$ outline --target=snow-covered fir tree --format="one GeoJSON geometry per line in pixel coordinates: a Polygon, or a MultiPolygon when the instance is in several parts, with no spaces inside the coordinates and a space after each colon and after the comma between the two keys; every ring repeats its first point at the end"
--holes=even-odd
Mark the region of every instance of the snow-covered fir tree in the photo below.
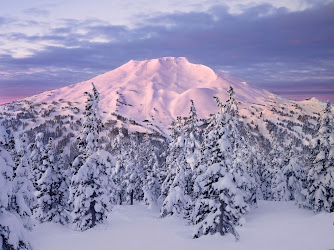
{"type": "Polygon", "coordinates": [[[84,93],[87,97],[84,114],[84,121],[79,135],[77,139],[77,146],[80,153],[74,160],[71,167],[71,172],[72,176],[76,174],[79,169],[85,162],[90,155],[95,152],[99,147],[99,134],[103,127],[102,120],[101,115],[100,117],[98,102],[99,104],[99,93],[94,84],[92,82],[93,93],[86,92],[84,93]]]}
{"type": "Polygon", "coordinates": [[[276,137],[274,137],[272,142],[272,146],[271,150],[269,154],[270,159],[269,166],[267,170],[269,171],[268,175],[270,176],[271,181],[269,190],[265,191],[270,194],[269,199],[272,200],[278,201],[282,200],[286,200],[285,201],[290,199],[290,195],[288,189],[287,183],[287,179],[284,173],[283,172],[284,160],[283,156],[285,155],[284,150],[282,146],[278,141],[276,137]]]}
{"type": "Polygon", "coordinates": [[[257,200],[257,190],[258,186],[255,180],[255,175],[254,170],[258,167],[253,165],[257,163],[254,159],[255,155],[254,155],[250,145],[250,134],[247,128],[240,120],[238,106],[236,101],[234,97],[234,91],[231,86],[228,91],[229,97],[224,107],[224,113],[226,121],[226,125],[228,129],[229,138],[233,151],[232,160],[231,171],[236,178],[238,188],[245,191],[247,198],[246,202],[251,205],[256,204],[257,200]]]}
{"type": "Polygon", "coordinates": [[[195,178],[197,172],[196,165],[199,160],[201,156],[201,132],[198,126],[198,121],[196,109],[193,100],[190,100],[191,104],[190,107],[189,116],[185,119],[184,124],[181,129],[184,136],[184,142],[183,153],[187,164],[185,166],[185,176],[187,180],[187,184],[186,191],[189,196],[193,191],[193,182],[195,178]]]}
{"type": "Polygon", "coordinates": [[[145,179],[143,182],[143,189],[144,197],[143,197],[145,204],[149,206],[150,207],[155,205],[157,201],[160,194],[160,190],[159,177],[158,175],[159,171],[159,163],[153,145],[151,145],[148,135],[144,135],[144,141],[142,147],[146,145],[147,146],[149,150],[147,156],[146,154],[147,160],[148,161],[141,161],[146,165],[142,165],[144,166],[145,179]]]}
{"type": "Polygon", "coordinates": [[[253,136],[255,137],[252,137],[250,145],[252,145],[251,149],[254,157],[252,158],[254,163],[250,164],[254,167],[252,171],[254,175],[254,179],[257,184],[257,197],[260,199],[264,200],[271,196],[270,190],[271,186],[272,171],[270,170],[268,162],[267,151],[262,145],[260,145],[261,138],[259,137],[253,136]]]}
{"type": "MultiPolygon", "coordinates": [[[[260,140],[256,135],[251,132],[248,126],[243,123],[239,121],[238,129],[242,139],[241,148],[242,150],[240,151],[241,155],[239,159],[244,159],[244,165],[247,171],[244,173],[244,177],[248,178],[247,183],[248,184],[246,188],[249,198],[248,203],[252,206],[256,206],[259,199],[264,199],[262,194],[260,185],[261,181],[261,175],[260,170],[265,164],[265,159],[264,155],[265,155],[264,151],[260,144],[260,140]]],[[[236,153],[238,155],[238,149],[236,153]]]]}
{"type": "Polygon", "coordinates": [[[70,195],[73,206],[73,222],[77,230],[83,231],[93,227],[97,224],[104,223],[107,217],[107,213],[111,211],[109,182],[110,170],[114,166],[112,160],[112,156],[107,152],[103,150],[99,150],[88,157],[85,163],[72,178],[71,192],[70,195]]]}
{"type": "Polygon", "coordinates": [[[66,151],[65,153],[64,148],[62,148],[59,153],[58,157],[57,158],[57,169],[56,167],[57,177],[58,181],[56,185],[59,186],[59,191],[57,195],[58,200],[59,208],[64,210],[64,214],[58,218],[64,219],[62,221],[64,222],[58,221],[62,224],[64,224],[70,222],[70,216],[68,212],[72,209],[69,206],[69,196],[70,192],[69,189],[72,176],[71,173],[70,165],[68,161],[66,151]]]}
{"type": "Polygon", "coordinates": [[[259,171],[260,173],[260,181],[261,179],[260,185],[261,193],[264,200],[272,200],[272,181],[274,173],[275,173],[273,169],[271,169],[271,165],[269,160],[268,158],[270,157],[266,157],[264,158],[267,159],[262,162],[263,164],[259,171]]]}
{"type": "Polygon", "coordinates": [[[30,159],[29,157],[30,153],[28,149],[28,139],[25,133],[21,135],[18,156],[20,160],[19,164],[15,171],[15,176],[13,182],[13,191],[10,204],[10,209],[19,215],[23,221],[24,225],[27,229],[31,230],[33,226],[32,217],[33,210],[37,204],[37,200],[34,194],[35,189],[31,180],[32,179],[32,175],[30,171],[31,165],[30,159]]]}
{"type": "Polygon", "coordinates": [[[287,188],[289,195],[289,200],[294,200],[300,204],[304,202],[304,196],[302,195],[302,191],[306,181],[305,164],[303,157],[299,151],[303,150],[290,143],[287,150],[288,154],[284,165],[282,171],[285,176],[287,184],[287,188]]]}
{"type": "Polygon", "coordinates": [[[196,179],[194,189],[194,196],[196,199],[193,215],[193,221],[197,226],[194,235],[195,239],[201,235],[219,233],[223,235],[231,233],[238,239],[239,237],[235,229],[235,225],[243,225],[243,215],[249,210],[249,184],[247,168],[243,163],[243,153],[236,153],[245,149],[241,147],[243,143],[240,138],[237,127],[238,119],[238,111],[236,102],[233,96],[233,88],[229,88],[229,98],[224,106],[219,101],[217,102],[220,112],[212,119],[205,132],[204,139],[202,146],[202,157],[199,163],[202,170],[196,179]]]}
{"type": "Polygon", "coordinates": [[[29,250],[32,249],[29,240],[26,229],[25,229],[21,218],[8,209],[10,206],[10,199],[12,195],[12,187],[14,163],[11,156],[7,151],[0,147],[0,249],[21,250],[25,249],[29,250]]]}
{"type": "Polygon", "coordinates": [[[41,178],[38,182],[39,187],[38,198],[38,208],[36,214],[37,219],[41,222],[51,221],[62,224],[67,224],[70,220],[70,216],[67,210],[67,199],[69,190],[66,181],[63,166],[59,165],[62,161],[57,161],[54,144],[52,138],[50,138],[46,149],[47,157],[44,161],[45,167],[46,169],[41,178]]]}
{"type": "Polygon", "coordinates": [[[20,161],[17,148],[16,145],[15,139],[13,134],[10,129],[8,132],[8,137],[5,149],[9,152],[12,157],[13,160],[15,164],[13,171],[15,176],[15,171],[17,167],[18,166],[20,161]]]}
{"type": "Polygon", "coordinates": [[[263,159],[263,164],[260,170],[260,175],[261,183],[260,187],[262,192],[263,198],[266,200],[284,200],[286,195],[287,188],[286,184],[286,180],[282,171],[284,163],[285,154],[283,142],[279,141],[277,136],[278,132],[277,125],[270,132],[271,139],[270,144],[267,155],[257,154],[257,156],[263,159]]]}
{"type": "Polygon", "coordinates": [[[193,221],[197,226],[194,233],[194,238],[197,238],[203,235],[210,234],[219,233],[222,235],[229,233],[233,234],[238,241],[239,237],[235,229],[235,225],[243,225],[243,216],[248,209],[248,205],[245,202],[246,197],[243,191],[238,188],[234,180],[234,176],[228,172],[227,166],[224,166],[220,163],[215,163],[210,165],[204,173],[197,177],[196,182],[196,187],[200,193],[198,200],[196,201],[193,213],[193,221]]]}
{"type": "Polygon", "coordinates": [[[134,200],[142,200],[143,198],[143,194],[142,187],[143,185],[142,180],[144,179],[144,175],[143,170],[139,164],[138,163],[138,146],[137,137],[133,135],[130,135],[130,137],[129,146],[125,156],[125,169],[124,182],[126,186],[127,201],[132,205],[134,200]]]}
{"type": "Polygon", "coordinates": [[[46,169],[44,167],[43,162],[47,156],[45,149],[44,142],[43,144],[44,133],[40,132],[35,137],[35,141],[33,145],[30,147],[32,148],[30,157],[32,166],[31,172],[32,172],[33,183],[36,189],[37,188],[38,190],[38,186],[37,181],[39,180],[46,169]]]}
{"type": "Polygon", "coordinates": [[[43,172],[40,178],[37,182],[39,191],[37,196],[38,200],[38,206],[36,211],[36,215],[37,219],[41,222],[52,221],[53,206],[57,206],[56,205],[53,200],[55,190],[52,186],[53,178],[54,171],[53,170],[55,164],[55,152],[52,138],[49,139],[48,143],[45,148],[45,156],[42,162],[42,166],[43,172]]]}
{"type": "Polygon", "coordinates": [[[306,198],[312,210],[315,212],[325,211],[330,212],[334,212],[334,142],[333,115],[331,111],[331,103],[328,101],[320,119],[320,125],[317,133],[311,143],[311,167],[308,173],[307,180],[307,190],[303,192],[306,193],[306,198]]]}
{"type": "Polygon", "coordinates": [[[96,148],[98,148],[99,138],[99,133],[103,126],[101,117],[99,111],[98,102],[99,104],[99,93],[94,84],[92,82],[93,92],[94,93],[84,92],[87,97],[84,114],[85,118],[81,131],[78,138],[77,137],[78,143],[78,148],[80,152],[88,156],[94,152],[96,152],[96,148]],[[86,137],[91,137],[89,139],[86,137]],[[88,143],[89,140],[89,145],[88,143]]]}
{"type": "Polygon", "coordinates": [[[184,148],[184,141],[178,143],[182,143],[179,149],[183,152],[177,156],[179,157],[174,161],[170,162],[169,169],[174,169],[173,172],[175,174],[170,176],[173,178],[169,179],[173,182],[169,185],[169,189],[166,197],[163,202],[161,210],[161,216],[164,217],[168,215],[178,214],[184,217],[189,216],[189,212],[192,204],[191,196],[192,184],[191,180],[192,174],[189,172],[192,171],[186,161],[184,148]]]}
{"type": "Polygon", "coordinates": [[[111,170],[114,164],[111,154],[103,150],[99,150],[98,145],[99,132],[102,126],[102,125],[98,109],[99,98],[95,86],[93,85],[94,94],[86,93],[88,97],[86,107],[84,127],[81,134],[81,149],[84,155],[82,158],[83,165],[79,165],[72,178],[70,190],[70,203],[73,210],[73,222],[77,230],[83,231],[93,227],[98,223],[102,223],[106,220],[108,211],[111,211],[110,200],[110,180],[111,170]]]}
{"type": "Polygon", "coordinates": [[[193,192],[193,172],[195,172],[195,165],[200,155],[200,134],[197,125],[197,113],[192,99],[191,102],[189,116],[185,120],[183,124],[179,126],[177,136],[170,144],[171,152],[176,149],[179,151],[175,154],[176,158],[172,159],[169,159],[169,169],[176,169],[176,173],[174,174],[175,170],[173,170],[173,175],[170,176],[172,183],[169,188],[167,196],[164,200],[161,210],[161,216],[164,217],[168,215],[179,214],[184,217],[188,217],[191,209],[192,203],[191,197],[193,192]]]}
{"type": "Polygon", "coordinates": [[[182,124],[181,117],[177,117],[177,122],[173,121],[170,128],[171,132],[171,137],[172,139],[168,146],[168,149],[165,163],[167,171],[167,174],[161,186],[161,198],[164,199],[167,197],[170,188],[177,173],[177,167],[175,167],[175,163],[179,157],[181,153],[181,149],[179,143],[179,137],[181,132],[181,128],[182,124]]]}
{"type": "Polygon", "coordinates": [[[189,196],[186,191],[187,187],[187,181],[185,176],[184,165],[180,164],[177,169],[177,173],[174,179],[167,196],[163,202],[163,204],[161,210],[161,216],[164,217],[168,215],[178,214],[183,216],[187,216],[189,211],[190,211],[192,202],[190,194],[189,196]]]}
{"type": "Polygon", "coordinates": [[[276,168],[273,173],[273,174],[271,182],[271,188],[270,188],[272,195],[272,199],[276,201],[286,201],[290,200],[290,193],[288,189],[286,176],[281,169],[276,168]]]}
{"type": "MultiPolygon", "coordinates": [[[[286,201],[291,200],[296,200],[297,203],[301,203],[304,199],[302,194],[301,194],[305,180],[306,176],[302,157],[299,151],[301,150],[292,143],[292,140],[289,140],[285,148],[281,148],[281,152],[276,153],[278,158],[273,159],[274,167],[272,172],[271,191],[272,199],[277,201],[284,200],[286,201]]],[[[291,134],[290,138],[293,136],[291,134]]]]}
{"type": "Polygon", "coordinates": [[[113,147],[113,151],[116,155],[116,166],[113,170],[112,175],[112,179],[114,183],[113,197],[113,201],[117,204],[123,205],[122,204],[126,198],[126,182],[124,181],[125,171],[125,161],[123,149],[124,147],[124,136],[122,131],[122,127],[118,129],[118,133],[115,139],[114,140],[113,147]]]}

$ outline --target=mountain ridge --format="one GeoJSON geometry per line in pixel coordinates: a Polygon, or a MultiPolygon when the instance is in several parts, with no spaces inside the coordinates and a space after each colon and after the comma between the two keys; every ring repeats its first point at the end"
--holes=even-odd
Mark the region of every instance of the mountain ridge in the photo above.
{"type": "MultiPolygon", "coordinates": [[[[300,116],[306,115],[316,119],[325,105],[314,98],[303,101],[293,101],[277,95],[224,73],[215,71],[204,65],[191,63],[184,57],[165,57],[161,58],[139,61],[131,60],[127,63],[113,70],[97,76],[92,79],[49,91],[20,100],[13,103],[0,106],[0,111],[17,104],[13,109],[17,114],[22,107],[42,105],[36,112],[60,114],[67,114],[74,112],[75,119],[81,119],[86,99],[84,92],[92,92],[92,81],[100,93],[100,110],[105,123],[117,116],[121,116],[131,120],[142,127],[148,127],[159,133],[168,134],[168,128],[173,120],[179,116],[184,117],[189,114],[190,99],[194,100],[199,118],[207,118],[218,111],[216,103],[212,97],[217,95],[223,103],[227,98],[227,89],[232,86],[235,92],[235,97],[239,104],[241,119],[252,126],[257,127],[264,136],[268,137],[269,135],[264,121],[268,120],[275,123],[282,123],[282,119],[287,123],[296,123],[301,127],[300,116]],[[64,102],[76,103],[71,105],[66,106],[64,102]],[[25,102],[30,103],[25,106],[25,102]],[[54,103],[61,102],[59,105],[54,103]]],[[[137,127],[133,130],[143,130],[137,127]]]]}
{"type": "MultiPolygon", "coordinates": [[[[131,60],[127,63],[113,70],[97,76],[89,80],[70,85],[59,89],[44,92],[24,99],[33,102],[46,102],[48,103],[62,99],[83,103],[85,100],[84,92],[91,91],[91,82],[93,82],[101,94],[100,100],[101,110],[109,112],[113,111],[132,118],[139,121],[150,120],[153,115],[156,120],[159,116],[163,121],[165,116],[174,119],[178,116],[186,116],[188,112],[190,99],[194,99],[200,117],[207,117],[218,110],[212,96],[216,95],[223,100],[227,98],[226,90],[231,84],[234,88],[236,93],[236,100],[244,102],[255,102],[263,104],[267,97],[278,98],[277,96],[269,92],[250,85],[244,82],[239,82],[235,79],[225,74],[217,72],[206,66],[199,64],[193,64],[183,57],[176,58],[172,57],[161,58],[142,61],[137,61],[131,60]],[[199,103],[205,102],[205,107],[200,107],[199,103]]],[[[172,119],[168,119],[169,124],[172,119]]]]}

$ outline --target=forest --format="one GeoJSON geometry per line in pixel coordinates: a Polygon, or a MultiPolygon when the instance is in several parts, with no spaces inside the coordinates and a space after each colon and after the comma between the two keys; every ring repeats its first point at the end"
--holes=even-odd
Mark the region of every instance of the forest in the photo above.
{"type": "MultiPolygon", "coordinates": [[[[22,122],[25,118],[34,119],[34,111],[23,113],[14,119],[1,112],[0,127],[5,135],[0,147],[0,249],[33,249],[25,232],[33,230],[35,219],[40,223],[52,221],[79,231],[87,230],[105,222],[114,205],[131,204],[142,202],[148,206],[160,205],[160,218],[177,215],[196,227],[192,238],[197,238],[209,234],[232,235],[239,241],[239,235],[235,227],[245,224],[244,216],[252,209],[256,209],[258,200],[286,201],[293,200],[297,206],[316,212],[334,212],[334,121],[329,100],[320,116],[316,125],[303,127],[303,131],[312,139],[295,137],[288,129],[266,120],[266,125],[272,136],[270,140],[259,133],[257,127],[242,121],[232,86],[228,91],[229,98],[224,102],[215,97],[219,111],[206,119],[198,119],[195,106],[192,99],[188,117],[179,117],[170,126],[170,135],[166,136],[153,132],[130,131],[123,125],[116,127],[116,121],[102,122],[99,106],[99,92],[93,83],[91,92],[86,92],[87,99],[82,122],[78,120],[71,122],[71,118],[58,116],[34,129],[20,134],[19,138],[14,138],[13,133],[30,124],[22,122]],[[56,124],[56,129],[48,129],[56,124]]],[[[134,123],[131,119],[118,116],[117,119],[134,123]]],[[[74,113],[78,111],[73,103],[69,107],[74,113]]],[[[46,117],[54,111],[51,110],[40,115],[46,117]]],[[[299,117],[307,125],[308,117],[299,117]]]]}

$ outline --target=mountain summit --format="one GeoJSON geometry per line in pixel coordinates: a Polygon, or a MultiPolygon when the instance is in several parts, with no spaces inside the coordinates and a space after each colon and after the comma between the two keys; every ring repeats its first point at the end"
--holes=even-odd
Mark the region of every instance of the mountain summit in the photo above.
{"type": "Polygon", "coordinates": [[[86,91],[91,91],[91,82],[93,82],[101,94],[100,104],[102,111],[119,113],[138,121],[155,119],[161,121],[167,119],[169,123],[173,117],[184,116],[188,114],[190,99],[194,100],[198,113],[200,117],[207,117],[218,110],[215,102],[212,97],[215,96],[221,97],[222,101],[226,100],[228,87],[231,86],[235,89],[237,101],[245,102],[258,103],[262,104],[270,97],[274,97],[274,95],[264,90],[240,81],[225,74],[217,72],[206,66],[198,64],[193,64],[183,57],[165,57],[163,58],[140,61],[136,61],[132,60],[116,69],[93,78],[89,80],[55,90],[42,93],[26,99],[35,102],[47,102],[47,103],[61,99],[83,103],[86,98],[83,94],[86,91]]]}
{"type": "Polygon", "coordinates": [[[199,118],[206,118],[218,111],[216,103],[212,97],[217,95],[223,103],[227,98],[227,91],[230,85],[235,89],[235,97],[239,104],[239,113],[244,121],[261,130],[264,136],[269,135],[263,121],[268,120],[275,123],[280,120],[279,116],[284,116],[284,122],[296,122],[300,115],[311,115],[318,114],[323,108],[323,104],[315,99],[297,102],[276,95],[221,72],[217,72],[206,66],[190,63],[185,57],[164,57],[156,59],[137,61],[132,60],[116,69],[95,77],[89,80],[51,91],[47,91],[11,104],[1,106],[0,111],[12,106],[14,111],[19,113],[22,108],[26,109],[37,108],[35,112],[45,112],[49,114],[68,115],[70,110],[76,109],[75,118],[81,119],[86,99],[84,92],[92,92],[92,81],[100,93],[100,109],[104,122],[115,119],[115,115],[125,117],[137,123],[142,127],[149,127],[154,130],[164,133],[168,133],[167,127],[179,116],[188,116],[191,98],[194,101],[199,118]],[[74,103],[72,106],[64,103],[74,103]]]}

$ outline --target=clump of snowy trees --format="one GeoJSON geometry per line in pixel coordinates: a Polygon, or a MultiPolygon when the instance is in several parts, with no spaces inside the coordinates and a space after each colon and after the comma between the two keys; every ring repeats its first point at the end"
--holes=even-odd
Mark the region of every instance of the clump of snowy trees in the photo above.
{"type": "Polygon", "coordinates": [[[266,140],[242,121],[232,86],[228,91],[228,98],[224,103],[215,97],[219,111],[206,120],[199,120],[193,100],[190,101],[189,117],[179,117],[171,126],[171,138],[154,139],[154,135],[149,133],[131,133],[122,126],[118,126],[107,142],[101,143],[101,133],[104,129],[99,110],[99,93],[94,84],[92,93],[86,92],[87,99],[84,114],[84,119],[76,141],[77,149],[73,150],[72,145],[62,145],[59,139],[45,136],[49,131],[39,132],[30,137],[33,142],[29,144],[28,136],[24,134],[8,135],[0,150],[0,249],[32,249],[25,232],[32,229],[37,220],[41,223],[50,221],[71,227],[76,230],[83,231],[105,222],[113,205],[132,204],[142,202],[149,206],[161,205],[160,216],[180,216],[195,225],[194,238],[209,234],[233,234],[237,241],[239,237],[236,228],[245,224],[244,215],[257,204],[258,199],[283,201],[294,200],[301,206],[316,211],[334,212],[334,149],[333,116],[329,101],[320,117],[319,125],[310,143],[304,143],[294,136],[289,131],[268,123],[271,140],[266,140]],[[72,149],[71,154],[76,153],[70,162],[68,149],[72,149]]]}
{"type": "Polygon", "coordinates": [[[17,172],[17,177],[13,171],[15,164],[10,154],[5,149],[0,147],[0,245],[1,249],[32,249],[27,234],[27,229],[31,229],[31,208],[34,204],[34,199],[30,183],[27,178],[30,176],[28,176],[29,168],[25,170],[24,162],[21,162],[17,172]]]}
{"type": "Polygon", "coordinates": [[[334,212],[334,130],[333,115],[331,111],[331,106],[329,101],[328,101],[325,109],[320,118],[320,122],[319,129],[313,140],[311,142],[311,151],[310,158],[306,180],[305,190],[303,190],[303,193],[306,197],[307,205],[316,212],[323,211],[334,212]]]}
{"type": "Polygon", "coordinates": [[[182,121],[181,117],[172,124],[172,139],[169,146],[166,162],[168,174],[161,186],[161,196],[163,200],[161,211],[161,217],[176,214],[189,220],[192,224],[196,225],[193,237],[198,239],[201,235],[219,233],[223,235],[231,232],[238,241],[239,237],[235,227],[242,225],[245,221],[243,217],[250,209],[256,205],[258,199],[282,201],[295,200],[300,206],[309,208],[317,212],[323,211],[334,212],[333,194],[334,190],[334,146],[333,117],[329,101],[320,118],[319,127],[311,143],[304,145],[297,141],[294,136],[285,131],[276,131],[274,125],[272,140],[266,150],[261,143],[261,138],[241,122],[237,103],[234,97],[234,91],[231,87],[228,91],[229,97],[224,105],[216,96],[215,99],[219,108],[219,112],[211,117],[205,124],[198,122],[194,105],[191,101],[190,116],[182,121]],[[286,136],[281,138],[276,134],[282,134],[286,136]]]}
{"type": "Polygon", "coordinates": [[[169,188],[161,210],[161,216],[179,214],[197,226],[193,238],[197,238],[202,235],[218,233],[222,235],[231,233],[238,239],[239,237],[235,229],[235,225],[243,225],[243,216],[254,202],[255,182],[253,176],[251,162],[252,154],[246,138],[247,134],[243,134],[243,125],[239,120],[238,108],[234,96],[234,90],[229,88],[229,98],[224,105],[215,97],[220,111],[210,119],[208,124],[204,130],[200,131],[195,108],[191,101],[190,115],[182,124],[178,124],[174,133],[174,137],[170,145],[170,153],[167,158],[167,162],[170,174],[163,185],[165,189],[169,188]]]}

